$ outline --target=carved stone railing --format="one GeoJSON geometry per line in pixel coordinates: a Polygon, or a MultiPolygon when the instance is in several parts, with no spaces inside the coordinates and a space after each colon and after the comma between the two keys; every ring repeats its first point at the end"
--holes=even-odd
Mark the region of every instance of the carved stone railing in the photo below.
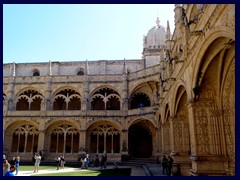
{"type": "Polygon", "coordinates": [[[144,107],[146,108],[141,108],[129,110],[125,111],[126,110],[90,110],[86,111],[80,110],[57,110],[39,111],[5,111],[3,115],[5,117],[87,117],[118,117],[140,115],[152,113],[156,112],[155,111],[154,107],[144,107]]]}

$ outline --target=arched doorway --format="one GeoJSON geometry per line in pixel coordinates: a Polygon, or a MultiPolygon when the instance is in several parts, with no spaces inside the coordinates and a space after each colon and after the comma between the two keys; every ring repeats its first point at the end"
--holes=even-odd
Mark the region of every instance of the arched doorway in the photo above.
{"type": "Polygon", "coordinates": [[[129,143],[129,154],[134,158],[150,158],[152,155],[152,133],[148,125],[145,122],[147,121],[141,121],[139,122],[134,124],[130,126],[129,131],[128,137],[129,143]]]}

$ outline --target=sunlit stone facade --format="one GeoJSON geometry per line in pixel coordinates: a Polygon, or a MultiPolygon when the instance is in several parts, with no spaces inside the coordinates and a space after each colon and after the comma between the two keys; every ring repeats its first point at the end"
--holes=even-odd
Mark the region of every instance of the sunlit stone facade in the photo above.
{"type": "Polygon", "coordinates": [[[12,63],[3,65],[3,151],[9,157],[20,155],[23,161],[30,160],[34,151],[40,151],[46,160],[51,161],[60,154],[64,154],[67,161],[77,161],[80,154],[86,152],[93,156],[97,153],[101,154],[107,152],[110,160],[119,160],[123,157],[130,156],[134,158],[156,158],[164,154],[172,154],[176,164],[180,164],[182,175],[235,175],[235,4],[196,4],[182,5],[176,4],[174,9],[175,17],[175,28],[172,34],[166,19],[166,28],[157,20],[155,25],[144,38],[143,59],[110,61],[105,60],[93,61],[30,63],[12,63]]]}

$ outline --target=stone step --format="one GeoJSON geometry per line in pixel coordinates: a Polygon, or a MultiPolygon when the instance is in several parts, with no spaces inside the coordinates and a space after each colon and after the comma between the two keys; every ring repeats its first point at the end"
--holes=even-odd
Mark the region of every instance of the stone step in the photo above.
{"type": "Polygon", "coordinates": [[[149,163],[154,164],[158,163],[156,161],[156,159],[148,158],[134,158],[127,161],[129,162],[138,163],[145,164],[149,163]]]}

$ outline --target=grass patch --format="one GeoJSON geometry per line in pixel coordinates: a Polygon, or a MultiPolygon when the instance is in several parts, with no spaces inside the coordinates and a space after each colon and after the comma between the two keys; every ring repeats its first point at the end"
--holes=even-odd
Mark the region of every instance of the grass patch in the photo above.
{"type": "MultiPolygon", "coordinates": [[[[96,169],[81,170],[77,170],[69,172],[63,172],[60,170],[53,173],[53,172],[43,174],[39,174],[35,173],[30,176],[130,176],[131,170],[131,168],[120,168],[116,169],[96,169]]],[[[34,171],[34,166],[32,165],[20,165],[19,167],[19,171],[34,171]]],[[[42,170],[56,170],[56,166],[52,165],[40,165],[39,173],[42,170]]],[[[66,165],[64,168],[64,169],[71,168],[80,168],[80,165],[66,165]]]]}
{"type": "Polygon", "coordinates": [[[113,169],[95,170],[78,170],[71,172],[60,172],[56,173],[40,174],[35,174],[31,176],[130,176],[131,170],[131,168],[122,168],[120,169],[113,169]]]}
{"type": "MultiPolygon", "coordinates": [[[[30,170],[34,171],[34,165],[30,166],[32,165],[20,165],[19,167],[19,171],[32,171],[30,170]]],[[[56,169],[56,166],[52,165],[40,165],[40,168],[38,169],[43,170],[52,170],[56,169]]],[[[69,168],[67,166],[64,168],[69,168]]]]}

